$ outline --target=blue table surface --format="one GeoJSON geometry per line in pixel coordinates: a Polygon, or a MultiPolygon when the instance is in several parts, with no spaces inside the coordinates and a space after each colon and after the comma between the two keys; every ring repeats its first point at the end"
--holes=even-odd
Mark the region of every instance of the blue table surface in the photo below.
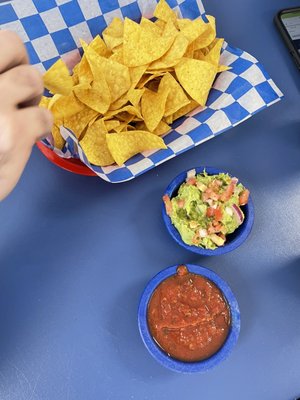
{"type": "Polygon", "coordinates": [[[51,164],[36,148],[17,188],[0,206],[0,400],[60,400],[133,399],[140,400],[189,399],[288,400],[300,395],[300,126],[299,98],[300,76],[273,23],[273,17],[279,9],[298,5],[296,0],[229,0],[225,1],[211,0],[205,2],[206,10],[217,18],[219,35],[224,36],[229,43],[248,51],[262,62],[285,96],[283,100],[230,131],[175,158],[128,183],[112,185],[97,178],[78,176],[62,170],[51,164]],[[178,263],[191,263],[209,267],[226,280],[234,292],[240,305],[242,325],[239,341],[229,359],[206,374],[184,375],[169,371],[152,359],[141,341],[137,326],[137,308],[140,296],[149,279],[163,268],[178,263]],[[180,248],[168,235],[161,218],[161,195],[171,179],[183,170],[198,165],[212,166],[229,171],[251,189],[256,211],[255,224],[250,238],[237,250],[224,256],[204,258],[180,248]]]}

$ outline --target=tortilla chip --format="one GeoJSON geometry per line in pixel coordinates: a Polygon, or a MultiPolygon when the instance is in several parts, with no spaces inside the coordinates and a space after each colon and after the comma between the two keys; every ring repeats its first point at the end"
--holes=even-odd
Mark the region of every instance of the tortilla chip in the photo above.
{"type": "Polygon", "coordinates": [[[169,68],[175,66],[181,59],[184,55],[188,47],[189,43],[188,39],[181,33],[179,33],[176,37],[171,47],[165,55],[159,59],[155,61],[149,66],[149,70],[160,70],[165,69],[165,71],[169,68]]]}
{"type": "Polygon", "coordinates": [[[127,112],[122,112],[120,113],[119,113],[117,117],[120,121],[125,122],[128,126],[135,118],[135,116],[127,112]]]}
{"type": "Polygon", "coordinates": [[[55,104],[59,99],[65,97],[59,94],[55,94],[54,96],[50,97],[50,100],[48,104],[48,109],[51,109],[49,110],[53,109],[53,108],[55,104]]]}
{"type": "Polygon", "coordinates": [[[103,38],[108,48],[112,50],[113,49],[117,47],[123,43],[124,23],[120,18],[116,17],[115,17],[107,28],[102,32],[103,38]]]}
{"type": "Polygon", "coordinates": [[[140,22],[139,25],[140,27],[146,31],[148,30],[150,32],[156,35],[161,35],[164,30],[160,30],[162,29],[156,24],[150,20],[146,18],[142,17],[140,22]]]}
{"type": "Polygon", "coordinates": [[[146,26],[142,27],[135,22],[125,17],[124,30],[124,40],[123,45],[124,63],[129,67],[134,67],[149,64],[163,56],[168,51],[176,37],[171,35],[171,29],[166,27],[163,35],[161,35],[153,29],[148,29],[146,26]]]}
{"type": "Polygon", "coordinates": [[[40,101],[39,106],[47,109],[48,107],[49,109],[49,105],[51,98],[51,97],[42,96],[41,100],[40,101]]]}
{"type": "Polygon", "coordinates": [[[71,93],[73,86],[73,81],[68,69],[66,65],[62,59],[60,59],[52,65],[49,70],[47,70],[43,77],[44,81],[44,86],[53,94],[59,94],[67,96],[71,93]]]}
{"type": "Polygon", "coordinates": [[[174,22],[178,21],[177,20],[177,16],[175,12],[173,11],[165,0],[160,0],[154,11],[154,16],[160,20],[167,22],[170,20],[174,22]]]}
{"type": "Polygon", "coordinates": [[[120,98],[110,105],[109,110],[109,111],[113,111],[118,110],[124,107],[128,102],[128,95],[126,92],[124,95],[120,97],[120,98]]]}
{"type": "Polygon", "coordinates": [[[196,101],[203,106],[206,104],[207,97],[209,92],[211,88],[217,72],[217,67],[211,64],[204,61],[187,58],[183,58],[179,64],[175,66],[176,75],[180,83],[187,93],[196,101]]]}
{"type": "Polygon", "coordinates": [[[109,108],[111,100],[110,92],[106,83],[105,79],[103,79],[102,84],[98,82],[94,81],[91,85],[87,84],[83,84],[79,85],[74,88],[74,93],[79,100],[84,104],[89,107],[101,114],[105,114],[109,108]]]}
{"type": "Polygon", "coordinates": [[[90,163],[99,166],[105,166],[113,164],[114,160],[107,146],[106,137],[106,133],[102,129],[102,124],[99,119],[99,123],[97,120],[91,127],[89,127],[83,139],[79,142],[81,147],[84,152],[90,163]]]}
{"type": "Polygon", "coordinates": [[[164,75],[164,72],[147,72],[147,73],[142,76],[144,77],[142,77],[137,85],[137,86],[139,89],[143,89],[149,82],[159,77],[164,75]]]}
{"type": "MultiPolygon", "coordinates": [[[[187,114],[195,109],[200,106],[196,101],[192,100],[191,99],[190,104],[189,104],[181,108],[172,115],[173,120],[171,123],[175,120],[187,114]]],[[[167,121],[167,118],[166,119],[167,121]]]]}
{"type": "Polygon", "coordinates": [[[210,22],[206,23],[206,29],[194,42],[194,50],[201,49],[205,47],[209,46],[209,44],[213,42],[213,41],[216,37],[216,29],[215,18],[209,15],[206,15],[207,19],[210,22]]]}
{"type": "Polygon", "coordinates": [[[114,120],[108,120],[104,121],[104,122],[107,132],[109,132],[116,129],[116,128],[120,126],[120,121],[116,120],[112,119],[114,120]]]}
{"type": "Polygon", "coordinates": [[[128,105],[116,110],[111,110],[106,113],[104,117],[105,120],[108,120],[117,115],[123,112],[128,112],[128,113],[141,119],[142,119],[142,116],[138,108],[134,107],[135,106],[128,105]]]}
{"type": "Polygon", "coordinates": [[[74,69],[74,74],[78,75],[78,83],[86,83],[90,84],[93,80],[93,75],[90,67],[85,55],[84,54],[80,62],[74,69]]]}
{"type": "Polygon", "coordinates": [[[73,86],[75,86],[79,84],[80,83],[79,81],[79,77],[77,73],[75,72],[74,74],[74,71],[72,76],[73,86]]]}
{"type": "Polygon", "coordinates": [[[226,71],[232,69],[232,67],[224,65],[219,65],[217,70],[218,74],[220,72],[226,71]]]}
{"type": "Polygon", "coordinates": [[[141,102],[142,115],[146,125],[149,131],[154,131],[163,117],[165,112],[165,107],[167,99],[169,93],[169,89],[164,87],[157,93],[147,89],[146,90],[142,97],[141,102]]]}
{"type": "Polygon", "coordinates": [[[173,115],[171,115],[167,117],[164,117],[163,121],[167,124],[170,125],[172,124],[174,120],[173,115]]]}
{"type": "Polygon", "coordinates": [[[86,108],[81,111],[80,112],[75,114],[68,118],[65,118],[63,122],[64,127],[65,127],[71,130],[75,135],[78,139],[80,139],[83,132],[90,122],[90,121],[94,119],[98,116],[98,112],[90,108],[86,108]]]}
{"type": "Polygon", "coordinates": [[[166,117],[173,114],[181,108],[189,104],[190,104],[190,100],[186,95],[180,84],[176,80],[170,73],[166,73],[161,80],[160,85],[160,89],[164,91],[169,91],[165,106],[165,110],[164,115],[166,117]]]}
{"type": "Polygon", "coordinates": [[[199,18],[194,20],[184,19],[178,19],[177,23],[179,27],[182,34],[188,39],[190,45],[190,43],[191,43],[201,36],[207,29],[207,25],[203,20],[201,17],[199,18]]]}
{"type": "Polygon", "coordinates": [[[128,68],[126,66],[112,60],[100,56],[91,48],[87,48],[85,53],[93,74],[94,80],[98,82],[98,76],[105,76],[109,89],[111,97],[111,102],[115,101],[128,91],[131,85],[131,82],[128,68]]]}
{"type": "Polygon", "coordinates": [[[116,51],[114,51],[110,57],[110,59],[121,64],[124,64],[123,50],[123,46],[119,47],[121,48],[116,49],[116,51]]]}
{"type": "Polygon", "coordinates": [[[143,65],[141,66],[129,68],[130,75],[131,79],[131,87],[134,88],[135,88],[145,72],[148,66],[149,65],[143,65]]]}
{"type": "Polygon", "coordinates": [[[54,143],[54,147],[60,150],[62,150],[65,144],[65,141],[63,137],[61,136],[60,129],[57,125],[53,125],[52,131],[52,135],[54,143]]]}
{"type": "Polygon", "coordinates": [[[166,23],[164,21],[157,19],[159,20],[157,20],[154,22],[157,27],[159,28],[161,33],[162,33],[165,28],[166,23]]]}
{"type": "MultiPolygon", "coordinates": [[[[166,122],[162,120],[158,125],[157,127],[152,133],[156,135],[161,136],[168,132],[171,128],[170,127],[166,122]]],[[[137,130],[141,130],[145,131],[148,129],[143,121],[140,122],[137,122],[135,125],[137,130]]]]}
{"type": "Polygon", "coordinates": [[[90,121],[92,122],[89,123],[89,127],[96,123],[97,128],[100,132],[104,133],[108,133],[103,117],[101,118],[97,117],[96,119],[90,121]]]}
{"type": "Polygon", "coordinates": [[[127,122],[120,122],[119,125],[114,128],[113,131],[118,132],[116,133],[123,131],[127,131],[130,126],[127,122]]]}
{"type": "Polygon", "coordinates": [[[108,147],[116,163],[120,166],[126,161],[134,155],[147,150],[158,149],[166,149],[166,146],[161,138],[149,132],[145,131],[129,131],[125,132],[107,134],[106,137],[108,147]]]}
{"type": "Polygon", "coordinates": [[[143,95],[145,91],[145,89],[136,89],[130,88],[130,89],[127,94],[127,97],[131,104],[136,107],[137,107],[138,109],[141,98],[143,95]]]}
{"type": "Polygon", "coordinates": [[[225,39],[219,38],[221,39],[215,39],[211,44],[209,47],[209,52],[204,57],[204,61],[205,61],[217,66],[219,65],[221,51],[224,40],[225,39]]]}
{"type": "Polygon", "coordinates": [[[49,103],[49,108],[53,114],[55,121],[63,121],[64,118],[68,118],[75,114],[81,112],[85,107],[85,105],[75,97],[73,91],[70,95],[66,96],[57,95],[53,96],[49,103]]]}
{"type": "Polygon", "coordinates": [[[97,35],[92,41],[89,45],[89,47],[93,49],[97,54],[103,57],[110,57],[112,53],[105,43],[99,35],[97,35]]]}

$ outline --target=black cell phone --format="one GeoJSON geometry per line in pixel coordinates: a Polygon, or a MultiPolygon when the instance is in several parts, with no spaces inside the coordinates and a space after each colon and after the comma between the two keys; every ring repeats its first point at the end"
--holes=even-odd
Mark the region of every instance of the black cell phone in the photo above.
{"type": "Polygon", "coordinates": [[[277,15],[275,16],[274,21],[280,32],[298,68],[300,69],[300,7],[296,8],[292,8],[286,9],[279,11],[277,15]]]}

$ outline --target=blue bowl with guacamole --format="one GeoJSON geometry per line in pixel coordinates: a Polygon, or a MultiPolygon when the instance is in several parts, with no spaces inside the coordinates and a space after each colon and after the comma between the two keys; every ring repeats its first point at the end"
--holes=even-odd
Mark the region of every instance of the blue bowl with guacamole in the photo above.
{"type": "Polygon", "coordinates": [[[214,168],[201,166],[183,172],[174,178],[167,188],[163,196],[162,214],[165,225],[170,235],[179,245],[192,252],[206,256],[220,255],[230,252],[237,248],[246,240],[250,233],[254,222],[254,208],[250,193],[237,178],[224,171],[214,168]]]}
{"type": "Polygon", "coordinates": [[[151,356],[163,366],[173,371],[183,373],[203,373],[215,367],[226,359],[230,355],[238,340],[240,329],[240,314],[237,300],[227,283],[213,271],[201,266],[189,264],[172,266],[165,269],[152,278],[143,291],[138,308],[138,327],[144,344],[151,356]]]}

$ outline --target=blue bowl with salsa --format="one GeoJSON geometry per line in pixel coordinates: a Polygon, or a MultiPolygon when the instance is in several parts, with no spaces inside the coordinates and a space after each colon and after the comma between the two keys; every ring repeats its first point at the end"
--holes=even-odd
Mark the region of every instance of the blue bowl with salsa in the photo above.
{"type": "MultiPolygon", "coordinates": [[[[162,204],[162,212],[163,220],[168,231],[172,238],[181,246],[188,250],[198,254],[206,256],[221,255],[229,252],[239,247],[247,238],[251,232],[254,220],[254,206],[250,195],[249,195],[247,204],[242,206],[241,209],[244,215],[244,219],[240,226],[232,233],[231,233],[226,236],[226,240],[224,244],[214,249],[208,249],[194,245],[190,245],[184,242],[179,232],[172,223],[171,219],[167,213],[165,203],[162,204]]],[[[166,190],[163,197],[167,196],[170,199],[176,196],[181,185],[185,182],[190,171],[195,171],[196,175],[201,174],[205,171],[209,175],[227,174],[227,172],[214,168],[201,166],[183,172],[174,178],[169,185],[166,190]]]]}
{"type": "Polygon", "coordinates": [[[138,312],[138,324],[141,337],[149,353],[163,366],[174,371],[184,373],[198,373],[205,372],[216,366],[227,358],[236,344],[239,336],[240,328],[240,314],[237,301],[228,284],[215,273],[207,268],[196,265],[186,264],[172,266],[165,269],[152,278],[146,287],[141,297],[138,312]],[[198,299],[192,297],[198,287],[198,299]]]}

